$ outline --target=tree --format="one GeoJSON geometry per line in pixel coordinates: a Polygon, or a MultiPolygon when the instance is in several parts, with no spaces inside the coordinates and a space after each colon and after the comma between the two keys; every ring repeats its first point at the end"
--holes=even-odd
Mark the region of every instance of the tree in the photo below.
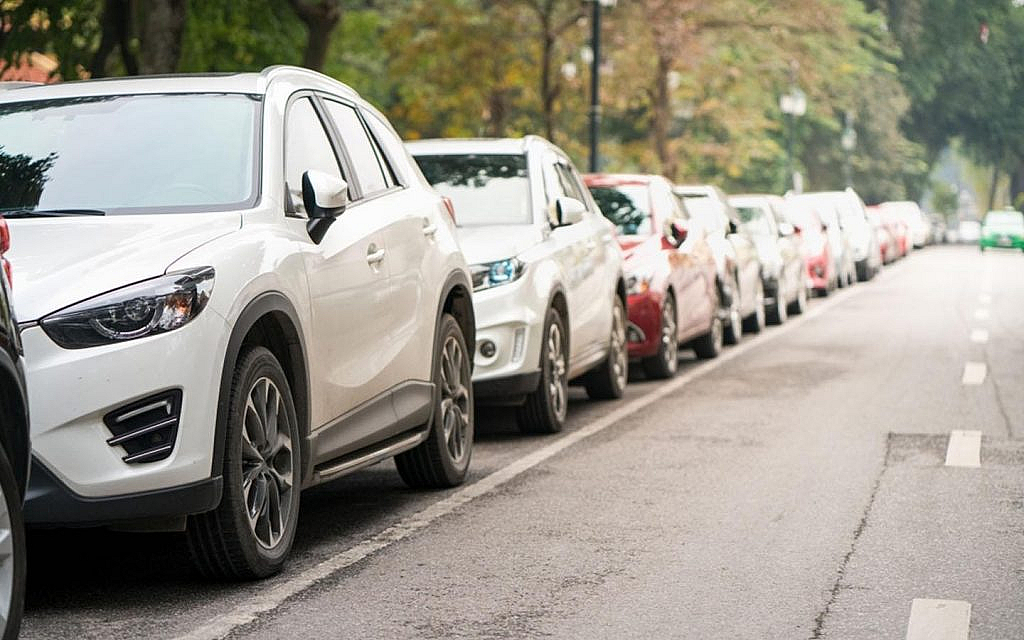
{"type": "Polygon", "coordinates": [[[343,9],[340,0],[289,0],[290,4],[299,18],[305,25],[307,32],[307,41],[302,63],[307,68],[319,71],[323,69],[329,47],[331,34],[342,18],[343,9]]]}

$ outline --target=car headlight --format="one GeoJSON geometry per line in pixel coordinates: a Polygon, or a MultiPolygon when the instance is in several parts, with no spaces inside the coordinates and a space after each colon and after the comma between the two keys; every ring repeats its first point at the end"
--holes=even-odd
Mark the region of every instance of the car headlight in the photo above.
{"type": "Polygon", "coordinates": [[[504,260],[470,266],[474,291],[479,291],[513,282],[522,276],[527,264],[516,258],[511,258],[504,260]]]}
{"type": "Polygon", "coordinates": [[[94,297],[49,315],[39,322],[43,330],[61,347],[72,349],[89,347],[129,340],[171,331],[185,325],[197,316],[207,304],[213,287],[215,271],[211,266],[161,276],[94,297]]]}

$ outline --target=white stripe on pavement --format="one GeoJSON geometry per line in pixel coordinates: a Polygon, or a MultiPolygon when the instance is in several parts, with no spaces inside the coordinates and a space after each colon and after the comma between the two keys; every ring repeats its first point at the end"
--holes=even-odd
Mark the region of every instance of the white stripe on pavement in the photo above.
{"type": "Polygon", "coordinates": [[[985,379],[987,371],[987,364],[978,362],[967,362],[965,364],[962,379],[962,384],[967,385],[979,385],[983,383],[985,379]]]}
{"type": "Polygon", "coordinates": [[[968,640],[971,614],[971,604],[965,601],[933,599],[913,599],[910,618],[907,629],[906,640],[968,640]]]}
{"type": "Polygon", "coordinates": [[[980,308],[975,311],[974,315],[975,319],[984,320],[988,319],[990,314],[988,308],[980,308]]]}
{"type": "Polygon", "coordinates": [[[813,307],[804,314],[760,337],[731,348],[717,358],[695,366],[676,378],[625,404],[593,422],[561,437],[547,445],[524,456],[392,525],[378,533],[292,577],[266,581],[247,594],[245,602],[181,636],[176,640],[217,640],[280,606],[286,600],[308,589],[318,582],[419,531],[474,499],[492,492],[522,474],[582,440],[602,431],[634,413],[677,391],[694,380],[715,370],[750,350],[787,334],[867,288],[857,287],[845,291],[813,307]]]}
{"type": "Polygon", "coordinates": [[[974,329],[971,333],[970,338],[972,342],[982,344],[987,343],[989,339],[989,331],[982,329],[974,329]]]}
{"type": "Polygon", "coordinates": [[[981,431],[952,430],[950,434],[944,466],[969,467],[980,467],[980,451],[982,435],[981,431]]]}

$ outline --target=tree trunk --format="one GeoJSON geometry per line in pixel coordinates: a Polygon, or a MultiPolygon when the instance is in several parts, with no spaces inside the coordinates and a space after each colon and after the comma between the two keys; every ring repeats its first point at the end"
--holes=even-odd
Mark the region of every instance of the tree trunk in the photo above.
{"type": "Polygon", "coordinates": [[[1011,176],[1011,182],[1010,186],[1011,192],[1011,205],[1018,209],[1024,207],[1024,203],[1021,202],[1021,197],[1024,192],[1024,162],[1018,162],[1011,176]]]}
{"type": "Polygon", "coordinates": [[[183,34],[187,10],[187,0],[150,0],[145,5],[147,9],[143,24],[140,69],[143,74],[160,74],[175,73],[181,54],[183,34]]]}
{"type": "Polygon", "coordinates": [[[322,71],[326,61],[331,35],[342,18],[342,8],[339,0],[314,0],[306,2],[302,0],[288,0],[291,6],[305,26],[307,31],[307,43],[303,58],[303,66],[316,71],[322,71]]]}
{"type": "Polygon", "coordinates": [[[652,124],[651,129],[654,145],[661,167],[661,172],[674,180],[677,167],[676,163],[670,152],[668,139],[671,114],[671,98],[668,78],[672,61],[665,56],[659,55],[657,61],[657,69],[654,90],[652,94],[652,124]]]}
{"type": "Polygon", "coordinates": [[[987,203],[989,211],[995,209],[995,200],[1000,171],[998,166],[993,168],[993,171],[987,203]]]}
{"type": "Polygon", "coordinates": [[[108,59],[115,47],[119,47],[127,75],[138,75],[139,71],[138,62],[129,46],[131,34],[131,8],[129,0],[105,0],[101,18],[102,30],[101,42],[92,59],[89,69],[92,78],[102,78],[107,76],[106,68],[108,59]]]}

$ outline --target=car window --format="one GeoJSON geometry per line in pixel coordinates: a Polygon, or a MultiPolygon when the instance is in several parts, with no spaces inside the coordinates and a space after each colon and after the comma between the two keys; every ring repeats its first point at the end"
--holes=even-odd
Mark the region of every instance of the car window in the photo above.
{"type": "Polygon", "coordinates": [[[342,178],[344,177],[326,131],[309,98],[304,97],[294,101],[289,108],[285,134],[285,174],[287,194],[290,200],[288,210],[305,215],[305,210],[302,200],[302,176],[305,171],[316,170],[342,178]]]}
{"type": "Polygon", "coordinates": [[[1014,227],[1024,225],[1024,214],[1014,211],[991,211],[985,216],[984,223],[987,226],[999,226],[1014,227]]]}
{"type": "Polygon", "coordinates": [[[742,225],[750,234],[764,236],[770,236],[774,235],[774,231],[770,221],[770,212],[761,206],[752,205],[750,206],[735,206],[742,225]]]}
{"type": "Polygon", "coordinates": [[[620,235],[651,235],[653,228],[651,216],[651,202],[649,186],[645,184],[624,184],[613,186],[594,186],[589,189],[603,215],[615,225],[620,235]]]}
{"type": "Polygon", "coordinates": [[[533,223],[529,179],[526,157],[522,154],[441,154],[437,155],[416,155],[415,159],[427,180],[442,195],[451,198],[456,214],[459,227],[495,225],[528,224],[533,223]]]}
{"type": "Polygon", "coordinates": [[[652,213],[660,219],[665,221],[683,218],[678,201],[668,186],[660,181],[656,180],[650,184],[652,213]]]}
{"type": "Polygon", "coordinates": [[[400,186],[406,184],[406,175],[409,169],[409,155],[401,140],[388,123],[380,115],[368,110],[363,110],[364,119],[383,153],[382,158],[385,162],[395,184],[400,186]]]}
{"type": "Polygon", "coordinates": [[[379,158],[379,153],[354,108],[332,100],[324,100],[327,110],[336,127],[357,179],[363,196],[371,196],[388,189],[389,185],[379,158]]]}
{"type": "Polygon", "coordinates": [[[587,203],[582,188],[570,168],[562,163],[556,163],[554,166],[556,176],[562,191],[564,195],[574,198],[582,202],[587,203]]]}

